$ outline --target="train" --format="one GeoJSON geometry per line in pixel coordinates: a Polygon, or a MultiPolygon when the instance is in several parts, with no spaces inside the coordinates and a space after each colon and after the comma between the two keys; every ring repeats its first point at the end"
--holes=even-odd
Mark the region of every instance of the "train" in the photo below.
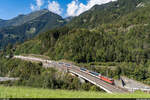
{"type": "Polygon", "coordinates": [[[115,85],[114,80],[115,79],[109,78],[100,74],[96,72],[90,71],[84,68],[80,68],[80,71],[84,72],[98,78],[105,82],[106,82],[112,85],[115,85]]]}
{"type": "Polygon", "coordinates": [[[63,65],[69,67],[71,67],[71,65],[66,63],[60,62],[58,62],[59,65],[63,65]]]}
{"type": "MultiPolygon", "coordinates": [[[[99,78],[99,79],[112,85],[115,85],[114,80],[115,79],[109,78],[98,73],[93,71],[88,70],[84,68],[79,68],[79,70],[92,76],[99,78]]],[[[72,67],[71,64],[63,63],[64,62],[60,62],[57,64],[63,65],[69,68],[72,67]]]]}

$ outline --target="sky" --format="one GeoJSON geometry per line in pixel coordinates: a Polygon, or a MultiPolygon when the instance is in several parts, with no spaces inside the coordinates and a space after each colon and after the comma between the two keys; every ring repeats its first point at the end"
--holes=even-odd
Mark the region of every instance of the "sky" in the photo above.
{"type": "Polygon", "coordinates": [[[33,11],[42,10],[40,9],[45,9],[45,8],[52,12],[57,14],[63,17],[63,18],[71,16],[77,16],[84,12],[85,11],[89,10],[92,7],[97,4],[99,5],[110,2],[111,1],[117,1],[115,0],[0,0],[0,19],[4,19],[6,20],[11,19],[19,15],[20,14],[27,14],[33,11]]]}

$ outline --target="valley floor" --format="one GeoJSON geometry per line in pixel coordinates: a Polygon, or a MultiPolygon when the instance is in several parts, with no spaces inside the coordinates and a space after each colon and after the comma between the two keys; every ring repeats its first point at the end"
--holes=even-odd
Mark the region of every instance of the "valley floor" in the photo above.
{"type": "Polygon", "coordinates": [[[0,98],[150,98],[150,94],[139,92],[138,92],[131,94],[111,94],[99,92],[92,92],[90,91],[91,92],[81,91],[76,91],[60,90],[56,90],[44,89],[38,88],[22,87],[14,87],[14,86],[12,87],[0,86],[0,98]]]}

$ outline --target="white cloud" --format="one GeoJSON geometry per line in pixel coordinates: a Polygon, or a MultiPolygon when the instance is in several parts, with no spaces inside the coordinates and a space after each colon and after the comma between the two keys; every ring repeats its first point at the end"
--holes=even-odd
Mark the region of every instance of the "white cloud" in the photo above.
{"type": "Polygon", "coordinates": [[[41,0],[36,0],[36,4],[39,9],[40,9],[43,4],[43,1],[41,0]]]}
{"type": "Polygon", "coordinates": [[[35,10],[35,6],[32,4],[31,3],[30,8],[33,12],[35,10]]]}
{"type": "Polygon", "coordinates": [[[60,15],[62,13],[62,9],[60,7],[59,3],[55,1],[50,2],[49,0],[48,3],[48,10],[55,13],[60,15]]]}
{"type": "Polygon", "coordinates": [[[78,6],[77,1],[72,1],[71,3],[67,5],[67,15],[70,16],[76,16],[76,11],[77,11],[79,7],[78,6]]]}
{"type": "Polygon", "coordinates": [[[41,6],[43,6],[44,2],[43,0],[36,0],[36,5],[31,4],[30,7],[30,8],[32,11],[39,10],[40,10],[41,6]]]}
{"type": "Polygon", "coordinates": [[[78,3],[80,2],[77,0],[73,0],[72,2],[67,5],[67,16],[77,16],[86,11],[93,7],[94,5],[98,4],[99,5],[110,2],[111,1],[118,1],[116,0],[89,0],[86,5],[82,3],[78,3]]]}

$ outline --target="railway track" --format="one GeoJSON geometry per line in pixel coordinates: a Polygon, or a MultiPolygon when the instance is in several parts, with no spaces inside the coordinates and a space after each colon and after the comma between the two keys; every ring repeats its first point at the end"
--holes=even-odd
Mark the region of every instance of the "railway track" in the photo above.
{"type": "Polygon", "coordinates": [[[90,75],[86,73],[82,72],[78,70],[72,69],[69,70],[72,72],[74,72],[82,77],[88,81],[89,81],[94,84],[100,87],[101,88],[103,88],[106,92],[113,93],[127,93],[128,91],[124,89],[118,87],[114,85],[109,84],[101,80],[96,77],[90,75]]]}

